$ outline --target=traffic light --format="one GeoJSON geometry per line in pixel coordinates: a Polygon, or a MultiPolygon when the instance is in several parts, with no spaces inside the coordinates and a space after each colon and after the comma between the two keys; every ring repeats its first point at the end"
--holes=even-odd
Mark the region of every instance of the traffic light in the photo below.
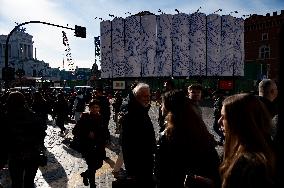
{"type": "Polygon", "coordinates": [[[77,37],[86,38],[86,28],[84,27],[79,26],[75,25],[75,36],[77,37]]]}

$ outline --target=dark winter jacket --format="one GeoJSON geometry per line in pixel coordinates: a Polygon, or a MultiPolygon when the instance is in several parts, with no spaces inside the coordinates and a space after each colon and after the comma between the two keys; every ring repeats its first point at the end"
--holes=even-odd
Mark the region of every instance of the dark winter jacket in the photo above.
{"type": "Polygon", "coordinates": [[[75,126],[72,132],[75,138],[79,143],[80,152],[84,155],[92,149],[96,149],[98,153],[97,154],[98,157],[101,158],[104,156],[106,137],[103,126],[103,122],[101,116],[102,115],[94,115],[87,112],[84,112],[79,120],[75,126]],[[90,138],[89,135],[92,132],[94,134],[94,138],[90,138]]]}
{"type": "Polygon", "coordinates": [[[5,133],[5,141],[6,151],[8,154],[9,158],[34,157],[38,157],[40,147],[45,135],[46,135],[45,130],[45,126],[43,123],[42,119],[38,116],[32,111],[26,108],[20,108],[11,112],[7,112],[5,115],[2,128],[5,133]]]}
{"type": "Polygon", "coordinates": [[[127,171],[129,175],[138,177],[150,175],[153,173],[154,156],[156,145],[155,133],[153,127],[153,125],[149,116],[148,113],[149,108],[145,108],[140,104],[136,100],[133,95],[130,95],[127,106],[128,111],[125,116],[127,116],[123,119],[122,126],[122,148],[125,166],[127,171]]]}

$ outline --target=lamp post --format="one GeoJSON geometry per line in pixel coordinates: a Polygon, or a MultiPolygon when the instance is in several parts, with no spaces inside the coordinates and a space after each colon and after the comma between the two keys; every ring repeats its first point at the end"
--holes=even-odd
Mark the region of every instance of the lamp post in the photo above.
{"type": "Polygon", "coordinates": [[[31,23],[39,23],[53,26],[67,29],[74,30],[75,30],[75,36],[77,37],[86,38],[86,28],[84,27],[79,26],[75,25],[75,29],[73,28],[63,26],[50,23],[46,22],[38,21],[28,21],[30,22],[25,22],[17,25],[8,35],[6,40],[5,49],[5,66],[2,70],[2,78],[5,82],[5,85],[7,89],[8,87],[8,81],[10,81],[14,79],[14,75],[15,73],[14,69],[8,66],[8,44],[11,36],[14,32],[18,30],[18,28],[24,25],[31,23]]]}

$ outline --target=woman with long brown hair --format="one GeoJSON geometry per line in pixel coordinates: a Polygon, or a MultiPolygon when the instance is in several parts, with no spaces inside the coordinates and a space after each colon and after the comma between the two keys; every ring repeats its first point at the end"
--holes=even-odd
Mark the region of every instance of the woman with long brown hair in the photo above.
{"type": "MultiPolygon", "coordinates": [[[[218,187],[220,181],[218,172],[219,162],[219,156],[215,149],[215,141],[212,135],[208,132],[207,127],[189,99],[183,91],[174,90],[166,93],[162,96],[162,112],[165,116],[165,129],[160,135],[158,151],[156,157],[156,174],[158,181],[158,187],[171,187],[175,188],[184,187],[184,181],[187,175],[191,175],[192,177],[201,176],[210,181],[210,182],[218,187]]],[[[195,179],[193,178],[188,183],[192,184],[195,179]]]]}
{"type": "Polygon", "coordinates": [[[224,100],[219,123],[224,131],[225,136],[224,151],[224,156],[223,161],[220,167],[220,171],[222,178],[222,188],[242,187],[259,188],[265,187],[270,188],[274,186],[273,180],[274,170],[274,153],[272,147],[270,134],[271,126],[271,119],[268,112],[262,102],[254,96],[249,94],[237,94],[229,97],[224,100]]]}

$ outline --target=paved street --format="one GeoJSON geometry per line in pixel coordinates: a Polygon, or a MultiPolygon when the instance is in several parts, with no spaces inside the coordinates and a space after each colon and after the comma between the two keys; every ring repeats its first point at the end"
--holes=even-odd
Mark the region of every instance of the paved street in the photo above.
{"type": "MultiPolygon", "coordinates": [[[[51,187],[52,188],[79,188],[84,187],[80,173],[86,170],[87,167],[85,161],[82,159],[80,154],[69,147],[70,140],[72,139],[71,131],[75,124],[70,124],[66,125],[68,129],[68,134],[64,137],[59,136],[60,131],[58,127],[55,127],[51,121],[49,124],[45,141],[45,145],[47,149],[48,160],[48,164],[44,167],[40,167],[37,173],[35,181],[36,187],[45,188],[51,187]]],[[[111,172],[118,153],[118,134],[115,134],[115,129],[113,120],[111,119],[109,127],[110,128],[112,144],[107,148],[107,155],[111,160],[104,162],[102,168],[97,171],[96,177],[97,187],[100,188],[107,188],[111,187],[111,182],[115,179],[111,172]]],[[[209,127],[209,129],[212,133],[212,127],[213,113],[213,109],[205,106],[203,106],[203,115],[205,122],[209,127]]],[[[8,169],[3,169],[0,174],[0,181],[4,188],[10,188],[10,183],[8,175],[8,169]]],[[[158,117],[158,108],[154,105],[150,110],[150,115],[155,127],[156,132],[158,133],[157,119],[158,117]]]]}

